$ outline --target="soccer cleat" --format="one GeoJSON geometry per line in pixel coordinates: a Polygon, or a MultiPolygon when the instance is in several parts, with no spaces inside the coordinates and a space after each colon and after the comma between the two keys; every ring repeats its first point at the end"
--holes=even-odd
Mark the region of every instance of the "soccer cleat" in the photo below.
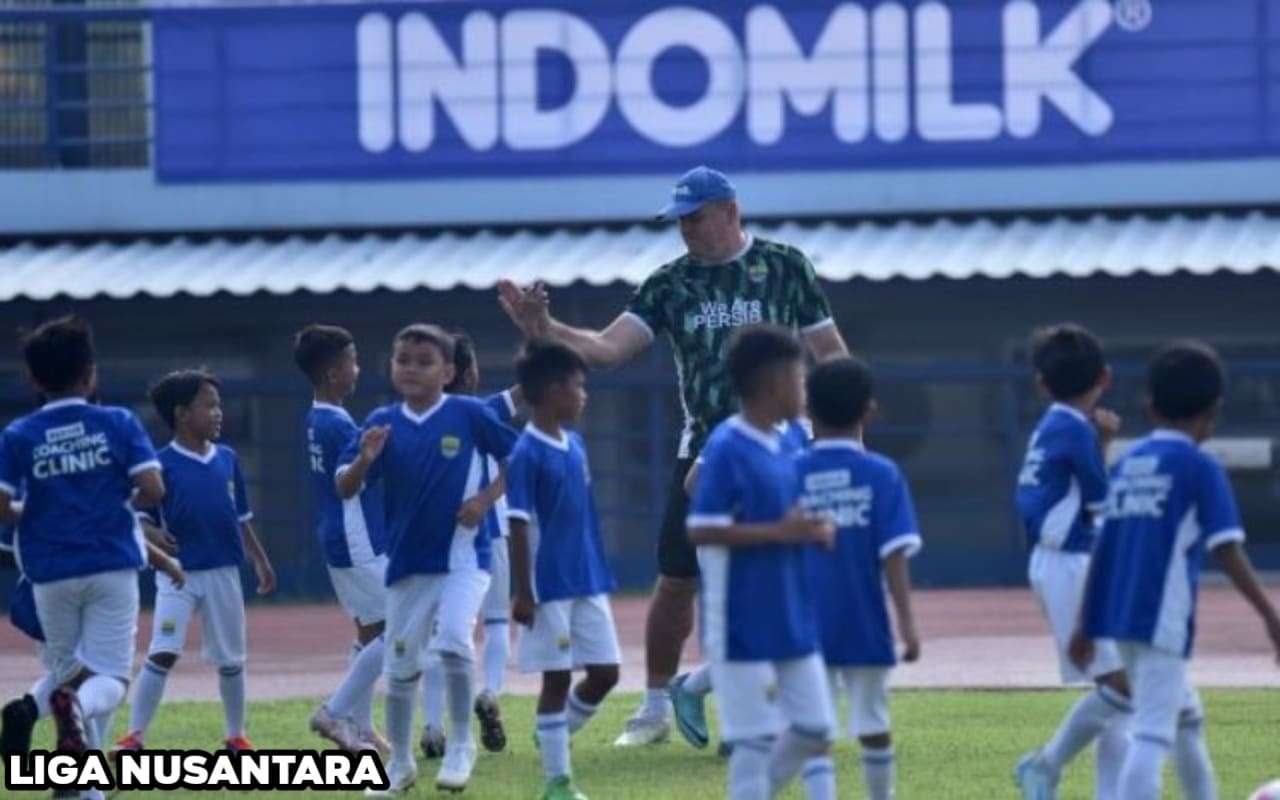
{"type": "Polygon", "coordinates": [[[309,725],[311,730],[320,736],[332,742],[342,749],[353,754],[359,753],[364,747],[365,741],[359,734],[355,726],[350,719],[342,717],[335,717],[328,710],[326,706],[321,705],[314,713],[310,719],[309,725]]]}
{"type": "Polygon", "coordinates": [[[238,736],[230,737],[225,740],[223,749],[233,752],[246,752],[255,750],[253,743],[246,736],[240,735],[238,736]]]}
{"type": "Polygon", "coordinates": [[[444,731],[428,724],[424,727],[420,742],[420,746],[426,760],[435,760],[443,757],[446,750],[446,740],[444,731]]]}
{"type": "Polygon", "coordinates": [[[1023,800],[1056,800],[1057,796],[1055,783],[1040,763],[1038,750],[1023,756],[1016,767],[1014,777],[1015,783],[1020,789],[1023,800]]]}
{"type": "Polygon", "coordinates": [[[644,715],[642,711],[627,721],[623,732],[614,742],[614,747],[635,747],[665,743],[669,739],[670,725],[664,718],[644,715]]]}
{"type": "Polygon", "coordinates": [[[375,729],[371,727],[367,729],[360,728],[357,732],[362,745],[361,749],[367,750],[371,749],[383,756],[387,756],[391,750],[389,742],[375,729]]]}
{"type": "Polygon", "coordinates": [[[141,731],[133,731],[118,740],[115,747],[111,752],[112,759],[116,759],[121,752],[138,752],[144,749],[144,743],[141,731]]]}
{"type": "Polygon", "coordinates": [[[469,742],[464,744],[450,744],[447,748],[440,769],[437,774],[436,781],[436,788],[444,791],[459,792],[465,790],[471,775],[476,757],[476,749],[474,744],[469,742]]]}
{"type": "Polygon", "coordinates": [[[570,776],[562,775],[548,781],[540,800],[587,800],[586,796],[573,784],[570,776]]]}
{"type": "Polygon", "coordinates": [[[416,765],[411,760],[403,765],[392,762],[388,770],[388,787],[384,789],[365,789],[364,797],[377,798],[394,797],[405,793],[416,784],[418,773],[416,765]]]}
{"type": "Polygon", "coordinates": [[[709,743],[709,737],[705,712],[705,696],[688,691],[683,687],[689,676],[686,672],[673,678],[668,687],[677,729],[688,743],[696,749],[705,749],[709,743]]]}
{"type": "Polygon", "coordinates": [[[480,723],[481,737],[481,743],[488,752],[497,753],[505,749],[506,743],[506,736],[499,707],[496,699],[491,692],[484,691],[477,696],[474,705],[474,711],[480,723]]]}
{"type": "Polygon", "coordinates": [[[86,750],[83,719],[78,697],[74,690],[64,687],[59,687],[52,692],[50,698],[50,707],[56,730],[56,750],[64,753],[81,754],[86,750]]]}
{"type": "Polygon", "coordinates": [[[29,751],[34,727],[38,718],[38,709],[34,699],[29,694],[7,703],[0,712],[0,756],[7,756],[13,754],[24,755],[29,751]]]}

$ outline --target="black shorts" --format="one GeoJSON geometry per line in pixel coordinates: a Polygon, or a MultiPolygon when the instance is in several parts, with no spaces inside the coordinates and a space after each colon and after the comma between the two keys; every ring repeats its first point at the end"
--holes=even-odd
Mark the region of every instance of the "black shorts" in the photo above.
{"type": "Polygon", "coordinates": [[[677,459],[668,492],[665,510],[657,548],[659,574],[668,577],[689,579],[698,578],[700,573],[694,545],[688,539],[686,526],[689,504],[689,499],[684,487],[685,477],[694,459],[677,459]]]}

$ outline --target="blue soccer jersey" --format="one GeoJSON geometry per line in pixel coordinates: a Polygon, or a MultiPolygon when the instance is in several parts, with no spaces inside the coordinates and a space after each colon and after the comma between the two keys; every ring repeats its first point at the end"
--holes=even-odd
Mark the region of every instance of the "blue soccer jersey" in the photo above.
{"type": "MultiPolygon", "coordinates": [[[[504,538],[508,536],[507,502],[504,495],[497,499],[486,518],[489,535],[493,538],[504,538]]],[[[485,405],[490,408],[501,422],[510,425],[516,414],[516,408],[509,389],[483,399],[485,405]]],[[[499,470],[497,461],[490,457],[485,458],[485,472],[482,485],[487,486],[497,477],[499,470]]]]}
{"type": "Polygon", "coordinates": [[[822,651],[827,664],[835,666],[892,666],[896,661],[882,575],[882,561],[900,550],[911,556],[920,550],[922,542],[909,489],[898,467],[886,457],[864,451],[862,444],[852,440],[820,440],[796,459],[802,491],[800,505],[808,513],[826,515],[838,528],[835,550],[811,545],[807,551],[815,591],[822,651]]]}
{"type": "Polygon", "coordinates": [[[616,584],[606,562],[596,505],[591,487],[589,464],[584,444],[579,434],[562,431],[559,438],[553,437],[529,424],[517,441],[508,466],[508,517],[527,522],[534,597],[538,603],[612,592],[616,584]]]}
{"type": "MultiPolygon", "coordinates": [[[[481,401],[471,397],[444,395],[436,405],[419,415],[400,402],[372,411],[363,428],[386,425],[391,431],[381,456],[371,466],[366,477],[367,484],[383,483],[389,560],[386,578],[387,585],[411,574],[433,574],[471,568],[489,569],[490,537],[483,528],[466,528],[456,518],[462,504],[480,490],[485,455],[505,462],[514,444],[517,434],[503,423],[481,401]]],[[[360,448],[357,438],[341,456],[339,470],[356,459],[360,448]]]]}
{"type": "MultiPolygon", "coordinates": [[[[14,627],[36,641],[43,641],[44,637],[35,608],[33,585],[21,572],[19,578],[11,594],[9,604],[9,618],[14,627]]],[[[14,548],[15,525],[0,525],[0,551],[12,552],[14,548]]],[[[21,512],[22,504],[16,500],[12,505],[21,512]]]]}
{"type": "MultiPolygon", "coordinates": [[[[705,646],[713,659],[735,661],[767,661],[799,658],[819,649],[813,587],[807,571],[805,545],[771,544],[749,547],[698,546],[702,578],[702,605],[705,646]]],[[[781,520],[798,504],[799,484],[794,456],[801,449],[802,435],[794,424],[786,433],[759,431],[737,415],[716,426],[702,453],[702,463],[686,526],[692,528],[728,527],[740,523],[772,523],[781,520]]]]}
{"type": "Polygon", "coordinates": [[[35,584],[130,568],[139,569],[145,564],[142,533],[128,504],[133,491],[132,477],[160,466],[151,443],[136,416],[124,408],[92,406],[81,398],[51,402],[36,412],[9,425],[0,441],[0,489],[12,497],[24,486],[26,504],[18,525],[16,553],[23,571],[35,584]]]}
{"type": "Polygon", "coordinates": [[[1085,632],[1091,637],[1143,643],[1164,651],[1189,657],[1193,645],[1199,576],[1206,552],[1227,543],[1245,540],[1235,497],[1223,468],[1183,433],[1159,429],[1133,447],[1112,470],[1104,524],[1094,555],[1084,612],[1085,632]]]}
{"type": "Polygon", "coordinates": [[[359,438],[360,430],[347,411],[340,406],[315,402],[308,414],[306,423],[310,474],[313,493],[315,530],[326,562],[330,567],[345,568],[368,562],[386,551],[385,519],[382,486],[369,486],[355,497],[344,500],[337,495],[334,479],[340,456],[359,438]]]}
{"type": "Polygon", "coordinates": [[[167,489],[166,497],[160,509],[147,510],[146,515],[163,526],[178,542],[177,557],[185,570],[204,570],[241,564],[244,559],[242,523],[252,519],[242,474],[235,451],[224,445],[211,445],[203,455],[183,447],[175,441],[160,450],[159,459],[163,466],[167,489]]]}
{"type": "Polygon", "coordinates": [[[1016,487],[1016,502],[1030,547],[1040,546],[1066,552],[1088,553],[1092,550],[1095,538],[1097,514],[1106,498],[1107,490],[1106,470],[1095,429],[1083,413],[1065,404],[1055,403],[1045,413],[1032,435],[1016,487]]]}

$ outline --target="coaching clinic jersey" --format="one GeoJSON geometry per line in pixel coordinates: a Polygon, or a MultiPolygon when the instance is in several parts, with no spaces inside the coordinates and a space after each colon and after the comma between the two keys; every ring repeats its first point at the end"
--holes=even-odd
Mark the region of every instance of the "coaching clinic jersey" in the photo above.
{"type": "Polygon", "coordinates": [[[346,568],[371,561],[386,551],[383,488],[379,485],[367,487],[355,497],[344,500],[336,494],[335,475],[340,457],[353,442],[358,443],[360,430],[345,408],[330,404],[315,402],[308,413],[306,423],[309,467],[314,505],[314,525],[326,563],[329,567],[346,568]]]}
{"type": "Polygon", "coordinates": [[[163,527],[178,541],[177,557],[185,571],[205,570],[242,564],[244,557],[242,524],[252,518],[247,499],[244,480],[236,453],[226,445],[212,444],[204,454],[195,453],[174,441],[159,451],[159,459],[163,467],[167,491],[162,507],[144,512],[150,519],[163,527]]]}
{"type": "Polygon", "coordinates": [[[801,490],[800,505],[806,513],[826,515],[838,527],[834,550],[812,544],[807,548],[808,564],[814,584],[822,653],[827,664],[834,666],[892,666],[896,661],[885,596],[882,561],[896,552],[904,551],[908,558],[920,550],[922,542],[909,489],[898,467],[885,457],[867,451],[855,440],[818,440],[796,459],[801,490]]]}
{"type": "Polygon", "coordinates": [[[1199,575],[1207,552],[1223,544],[1245,540],[1239,513],[1228,478],[1221,465],[1181,432],[1157,430],[1134,446],[1112,470],[1103,528],[1095,551],[1084,615],[1085,632],[1091,637],[1145,643],[1154,648],[1187,657],[1193,646],[1199,575]]]}
{"type": "MultiPolygon", "coordinates": [[[[700,545],[697,552],[702,573],[702,600],[704,644],[712,659],[734,661],[771,661],[802,657],[818,650],[818,636],[812,583],[807,572],[805,545],[769,544],[747,547],[700,545]]],[[[702,454],[702,464],[686,527],[727,527],[736,523],[764,523],[780,521],[797,503],[800,488],[793,456],[803,448],[804,434],[799,425],[793,423],[786,434],[759,431],[736,414],[715,428],[702,454]]]]}
{"type": "Polygon", "coordinates": [[[578,433],[563,431],[557,439],[528,424],[516,443],[508,467],[508,516],[527,522],[534,601],[544,602],[609,593],[615,589],[615,583],[606,561],[596,505],[590,483],[590,471],[585,447],[578,433]]]}
{"type": "Polygon", "coordinates": [[[0,488],[15,497],[19,486],[25,489],[24,512],[18,525],[16,554],[22,570],[35,584],[117,570],[143,567],[144,555],[142,532],[127,503],[133,491],[132,477],[149,469],[160,469],[152,445],[135,414],[123,408],[91,405],[79,398],[56,401],[9,425],[0,439],[0,488]]]}
{"type": "MultiPolygon", "coordinates": [[[[506,538],[509,533],[506,494],[498,497],[487,516],[485,523],[491,538],[506,538]]],[[[515,405],[509,390],[486,397],[483,402],[491,409],[499,420],[509,426],[516,413],[515,405]]],[[[499,475],[499,466],[497,460],[487,456],[484,463],[484,473],[482,477],[482,487],[487,487],[499,475]]]]}
{"type": "Polygon", "coordinates": [[[1038,546],[1066,552],[1087,553],[1092,551],[1095,538],[1095,521],[1107,494],[1107,476],[1098,438],[1093,426],[1082,412],[1064,404],[1054,403],[1045,413],[1032,434],[1015,492],[1016,504],[1031,548],[1038,546]]]}
{"type": "Polygon", "coordinates": [[[679,454],[682,459],[697,456],[711,430],[737,410],[727,371],[725,355],[729,337],[737,327],[770,322],[807,333],[835,323],[811,262],[797,248],[753,236],[744,250],[728,263],[713,265],[704,264],[687,254],[659,268],[643,282],[631,299],[625,313],[642,324],[651,336],[667,335],[674,355],[685,419],[679,454]]]}
{"type": "MultiPolygon", "coordinates": [[[[477,398],[444,394],[434,406],[418,416],[402,402],[382,407],[371,413],[363,427],[390,425],[390,434],[381,455],[371,466],[366,477],[367,484],[383,483],[389,560],[386,578],[388,586],[410,574],[433,574],[466,569],[489,569],[490,538],[482,528],[465,528],[455,518],[463,502],[476,494],[481,485],[484,456],[507,459],[517,435],[477,398]]],[[[339,471],[358,457],[359,438],[355,439],[339,460],[339,471]]]]}

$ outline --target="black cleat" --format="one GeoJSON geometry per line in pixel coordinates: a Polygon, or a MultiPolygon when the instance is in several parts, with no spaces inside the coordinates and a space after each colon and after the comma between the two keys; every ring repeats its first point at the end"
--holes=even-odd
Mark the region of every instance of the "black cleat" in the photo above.
{"type": "Polygon", "coordinates": [[[0,713],[0,756],[7,756],[12,754],[25,755],[30,749],[33,729],[38,717],[38,710],[34,698],[28,694],[5,705],[0,713]]]}
{"type": "Polygon", "coordinates": [[[50,699],[50,707],[56,730],[56,740],[55,751],[79,755],[87,749],[84,737],[84,729],[83,718],[79,700],[75,691],[65,687],[60,687],[52,692],[50,699]]]}
{"type": "Polygon", "coordinates": [[[507,739],[502,721],[500,709],[495,697],[490,692],[483,692],[476,697],[474,705],[474,711],[480,723],[481,737],[481,743],[486,750],[493,753],[502,752],[505,748],[507,739]]]}

